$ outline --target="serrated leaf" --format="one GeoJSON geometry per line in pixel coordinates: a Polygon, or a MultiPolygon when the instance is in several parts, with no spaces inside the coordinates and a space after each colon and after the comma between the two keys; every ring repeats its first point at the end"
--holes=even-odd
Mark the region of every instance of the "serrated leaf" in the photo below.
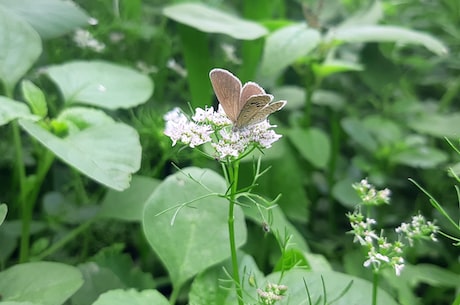
{"type": "Polygon", "coordinates": [[[48,262],[35,262],[31,263],[19,264],[0,272],[0,289],[3,301],[36,302],[42,305],[62,305],[83,283],[81,273],[74,267],[60,263],[48,262]]]}
{"type": "Polygon", "coordinates": [[[29,109],[26,104],[7,98],[3,96],[0,96],[0,126],[4,125],[8,123],[13,120],[20,118],[35,120],[37,117],[31,114],[29,109]]]}
{"type": "Polygon", "coordinates": [[[290,140],[299,152],[303,158],[310,162],[315,166],[319,168],[325,168],[329,161],[331,151],[330,142],[329,138],[326,133],[319,129],[313,128],[307,129],[292,129],[288,131],[288,136],[290,140]]]}
{"type": "Polygon", "coordinates": [[[317,30],[308,28],[306,24],[302,23],[298,24],[295,24],[284,27],[270,34],[266,39],[260,70],[259,74],[265,77],[275,76],[287,67],[303,56],[307,55],[311,51],[320,43],[321,36],[317,30]]]}
{"type": "Polygon", "coordinates": [[[42,0],[38,1],[34,0],[0,0],[0,5],[7,8],[29,23],[40,35],[44,39],[54,38],[65,34],[83,26],[88,25],[89,16],[84,11],[71,1],[47,0],[42,0]]]}
{"type": "Polygon", "coordinates": [[[210,33],[218,33],[225,34],[237,39],[248,40],[253,40],[261,37],[267,34],[267,30],[259,24],[251,21],[245,20],[200,3],[182,3],[168,6],[163,9],[163,14],[176,21],[203,32],[210,33]]]}
{"type": "Polygon", "coordinates": [[[136,291],[135,289],[123,290],[120,289],[116,290],[109,291],[101,295],[92,305],[125,305],[129,304],[134,305],[170,305],[169,301],[160,293],[156,290],[152,290],[136,291]]]}
{"type": "Polygon", "coordinates": [[[351,26],[340,28],[330,32],[328,39],[352,43],[373,42],[393,42],[400,45],[411,44],[417,44],[422,45],[437,55],[445,55],[449,52],[447,48],[441,41],[426,33],[416,31],[396,26],[376,25],[358,25],[356,26],[351,26]]]}
{"type": "Polygon", "coordinates": [[[75,61],[66,64],[51,66],[46,69],[48,75],[59,88],[63,95],[66,104],[73,104],[78,103],[102,107],[107,109],[130,108],[146,102],[153,92],[153,83],[149,77],[134,70],[129,68],[102,61],[75,61]]]}
{"type": "Polygon", "coordinates": [[[24,76],[34,63],[42,52],[42,46],[40,37],[36,31],[26,22],[11,12],[0,6],[0,78],[4,83],[7,92],[12,92],[19,79],[24,76]]]}
{"type": "Polygon", "coordinates": [[[57,137],[33,122],[24,120],[20,120],[20,126],[62,160],[89,177],[107,186],[116,190],[123,190],[128,187],[131,178],[131,174],[135,172],[140,168],[141,152],[141,148],[138,134],[134,129],[127,125],[122,123],[118,123],[99,125],[90,127],[82,131],[62,139],[57,137]]]}
{"type": "MultiPolygon", "coordinates": [[[[225,181],[221,176],[209,169],[187,168],[166,178],[156,189],[145,205],[143,221],[143,229],[149,243],[167,269],[174,287],[178,289],[190,278],[209,267],[228,258],[230,254],[228,229],[227,222],[228,202],[215,194],[210,196],[209,192],[214,192],[218,194],[225,194],[227,187],[225,181]],[[180,210],[172,223],[177,206],[188,202],[192,203],[180,210]]],[[[235,230],[237,247],[243,245],[246,240],[246,227],[241,207],[235,205],[235,230]]]]}
{"type": "Polygon", "coordinates": [[[28,103],[34,114],[42,118],[46,117],[48,110],[46,101],[45,96],[42,90],[30,81],[24,80],[21,87],[23,96],[26,102],[28,103]]]}

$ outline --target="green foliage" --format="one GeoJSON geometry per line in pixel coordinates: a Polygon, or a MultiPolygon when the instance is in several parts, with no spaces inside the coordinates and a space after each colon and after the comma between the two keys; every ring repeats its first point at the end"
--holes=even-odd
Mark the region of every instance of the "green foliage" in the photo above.
{"type": "Polygon", "coordinates": [[[266,304],[262,294],[270,284],[287,285],[287,292],[274,304],[371,304],[375,294],[377,304],[459,304],[458,228],[460,155],[456,145],[459,138],[460,5],[458,0],[427,1],[355,0],[327,1],[180,1],[0,0],[0,304],[43,304],[98,305],[109,304],[266,304]],[[214,67],[229,69],[244,82],[257,81],[277,100],[287,100],[287,106],[269,118],[282,138],[269,149],[256,150],[243,158],[236,169],[223,166],[222,160],[206,159],[199,150],[173,146],[164,133],[164,114],[178,105],[185,113],[216,105],[208,75],[214,67]],[[354,211],[359,200],[351,185],[366,177],[380,189],[390,187],[394,204],[366,213],[385,227],[392,227],[420,211],[442,228],[436,246],[421,241],[405,254],[406,263],[400,277],[382,271],[378,284],[374,273],[363,266],[364,255],[346,232],[352,230],[344,214],[354,211]],[[234,219],[235,249],[231,250],[229,228],[234,219]],[[234,204],[234,217],[229,217],[229,207],[234,204]],[[241,288],[240,300],[235,288],[241,288]]]}

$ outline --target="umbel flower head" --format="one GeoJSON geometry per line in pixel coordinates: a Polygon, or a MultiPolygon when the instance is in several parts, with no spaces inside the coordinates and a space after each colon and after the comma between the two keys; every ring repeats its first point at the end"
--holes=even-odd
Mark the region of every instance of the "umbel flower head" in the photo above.
{"type": "Polygon", "coordinates": [[[212,83],[220,104],[216,112],[213,107],[202,109],[197,107],[193,116],[189,117],[182,112],[179,108],[175,108],[164,116],[166,125],[164,133],[173,140],[173,146],[179,142],[193,148],[209,142],[215,153],[213,157],[220,159],[240,157],[256,148],[268,148],[281,137],[271,129],[276,126],[270,124],[267,119],[268,115],[284,107],[287,101],[280,101],[272,103],[273,97],[265,92],[260,86],[252,82],[246,84],[242,86],[240,81],[228,71],[220,69],[213,69],[210,74],[212,83]]]}

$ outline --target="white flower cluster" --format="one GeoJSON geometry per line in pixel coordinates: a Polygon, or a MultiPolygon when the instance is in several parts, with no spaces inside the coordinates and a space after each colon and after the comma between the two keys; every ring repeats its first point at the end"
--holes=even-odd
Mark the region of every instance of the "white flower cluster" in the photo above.
{"type": "Polygon", "coordinates": [[[89,31],[81,29],[77,29],[74,33],[73,40],[77,45],[79,47],[83,49],[85,49],[86,48],[98,53],[102,52],[105,48],[105,44],[101,42],[94,38],[94,37],[89,31]]]}
{"type": "Polygon", "coordinates": [[[367,258],[363,265],[366,267],[372,266],[375,271],[377,271],[386,266],[390,266],[394,269],[397,276],[399,276],[404,266],[404,259],[402,255],[404,245],[401,241],[396,241],[393,243],[389,243],[383,235],[383,231],[379,237],[372,228],[372,226],[378,224],[375,220],[370,218],[366,218],[358,211],[354,211],[356,212],[347,214],[352,228],[350,232],[354,234],[354,242],[359,242],[360,244],[368,249],[367,258]]]}
{"type": "Polygon", "coordinates": [[[279,285],[271,283],[268,283],[264,290],[263,290],[259,288],[257,290],[261,304],[270,305],[277,303],[275,302],[281,300],[283,296],[286,292],[288,287],[284,285],[279,285]]]}
{"type": "Polygon", "coordinates": [[[180,142],[193,148],[205,143],[210,142],[216,153],[215,157],[221,159],[228,157],[238,157],[247,150],[255,146],[262,148],[268,148],[282,136],[277,134],[270,128],[275,127],[266,120],[257,124],[251,125],[241,129],[235,129],[231,121],[226,115],[221,107],[216,111],[211,107],[205,109],[197,108],[194,115],[189,119],[178,107],[167,113],[164,117],[166,124],[164,133],[173,140],[173,146],[180,142]]]}
{"type": "Polygon", "coordinates": [[[409,223],[403,223],[394,230],[400,234],[404,234],[412,247],[414,239],[430,239],[433,241],[437,241],[435,234],[439,231],[439,227],[435,225],[432,221],[427,221],[424,216],[419,214],[412,217],[412,221],[409,223]]]}
{"type": "Polygon", "coordinates": [[[362,201],[362,205],[374,205],[389,204],[390,200],[390,196],[391,194],[390,190],[386,188],[382,190],[377,191],[374,186],[369,183],[367,179],[361,179],[360,183],[356,183],[352,185],[357,192],[362,201]]]}

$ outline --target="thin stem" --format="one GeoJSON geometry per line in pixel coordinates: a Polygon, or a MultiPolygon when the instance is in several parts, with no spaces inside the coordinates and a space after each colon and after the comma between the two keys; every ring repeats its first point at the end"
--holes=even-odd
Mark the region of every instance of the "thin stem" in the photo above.
{"type": "Polygon", "coordinates": [[[92,218],[81,224],[77,227],[71,231],[64,237],[58,241],[50,247],[41,253],[36,257],[35,258],[39,260],[41,260],[46,257],[52,254],[58,250],[62,248],[69,242],[73,240],[75,240],[76,236],[83,232],[94,222],[95,218],[92,218]]]}
{"type": "Polygon", "coordinates": [[[173,305],[174,304],[175,304],[179,294],[179,290],[175,287],[173,287],[172,292],[169,299],[169,303],[173,305]]]}
{"type": "Polygon", "coordinates": [[[373,271],[373,282],[372,299],[372,305],[377,305],[377,294],[378,288],[379,276],[379,272],[377,271],[373,271]]]}
{"type": "Polygon", "coordinates": [[[19,192],[18,199],[18,203],[20,210],[22,221],[21,238],[20,245],[19,260],[21,263],[28,260],[29,252],[30,226],[32,218],[32,212],[29,207],[26,199],[27,195],[26,184],[26,175],[25,166],[23,160],[23,156],[22,145],[19,126],[17,121],[15,119],[12,123],[13,142],[15,149],[16,154],[15,159],[16,157],[16,173],[18,178],[19,192]]]}
{"type": "Polygon", "coordinates": [[[227,165],[227,170],[231,187],[230,193],[229,204],[228,225],[231,256],[233,271],[233,277],[239,305],[244,305],[243,301],[243,297],[240,280],[238,263],[236,246],[235,239],[234,216],[234,207],[236,203],[236,196],[238,188],[238,183],[239,161],[235,161],[230,165],[230,169],[227,165]]]}

